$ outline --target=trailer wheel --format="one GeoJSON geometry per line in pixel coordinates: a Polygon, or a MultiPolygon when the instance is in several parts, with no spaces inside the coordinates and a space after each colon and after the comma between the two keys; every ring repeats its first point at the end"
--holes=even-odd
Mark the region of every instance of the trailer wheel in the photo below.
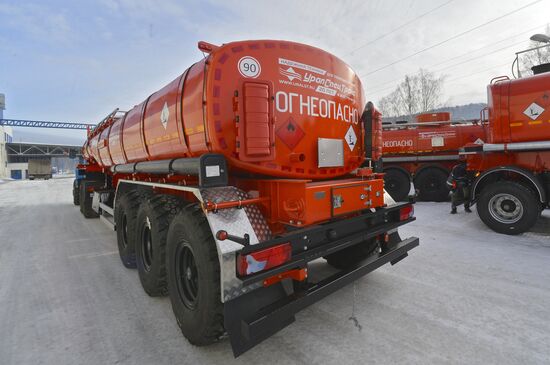
{"type": "Polygon", "coordinates": [[[421,200],[426,201],[442,202],[448,200],[449,196],[449,190],[446,185],[446,183],[448,176],[444,171],[438,168],[426,168],[417,175],[414,180],[415,189],[419,191],[418,195],[421,200]]]}
{"type": "Polygon", "coordinates": [[[384,171],[384,185],[385,189],[392,198],[396,201],[402,201],[406,200],[410,190],[410,178],[405,172],[395,168],[389,168],[384,171]]]}
{"type": "Polygon", "coordinates": [[[137,227],[135,253],[136,251],[136,263],[141,283],[146,293],[151,296],[163,296],[167,295],[166,249],[166,241],[169,224],[172,219],[179,210],[181,206],[181,200],[168,195],[157,195],[142,202],[137,215],[137,227]]]}
{"type": "Polygon", "coordinates": [[[79,195],[80,209],[81,212],[85,218],[97,218],[100,216],[92,208],[92,198],[93,194],[87,190],[91,188],[99,187],[102,183],[98,181],[82,180],[80,183],[79,195]]]}
{"type": "Polygon", "coordinates": [[[115,206],[114,214],[117,237],[117,244],[121,261],[126,268],[136,268],[135,242],[137,213],[139,208],[140,202],[139,194],[135,191],[131,191],[120,196],[115,206]]]}
{"type": "Polygon", "coordinates": [[[353,246],[344,249],[324,257],[326,259],[328,264],[338,269],[346,269],[351,267],[355,265],[364,260],[373,254],[377,249],[379,245],[375,239],[353,246]]]}
{"type": "Polygon", "coordinates": [[[80,204],[80,194],[78,180],[75,179],[73,183],[73,203],[76,207],[77,206],[80,204]]]}
{"type": "MultiPolygon", "coordinates": [[[[87,180],[81,180],[79,186],[79,192],[78,190],[79,197],[79,201],[82,202],[85,195],[84,184],[84,182],[87,180]]],[[[81,203],[79,208],[81,213],[84,215],[84,207],[81,203]]]]}
{"type": "Polygon", "coordinates": [[[500,181],[487,186],[483,189],[477,203],[477,210],[481,219],[488,227],[497,232],[512,235],[523,233],[533,227],[539,217],[540,203],[532,190],[519,183],[508,181],[500,181]]]}
{"type": "Polygon", "coordinates": [[[168,288],[173,311],[183,334],[192,345],[202,346],[210,344],[218,340],[224,334],[223,319],[223,305],[220,298],[220,270],[216,245],[205,216],[198,205],[193,204],[182,209],[173,219],[168,232],[167,243],[167,254],[168,288]]]}

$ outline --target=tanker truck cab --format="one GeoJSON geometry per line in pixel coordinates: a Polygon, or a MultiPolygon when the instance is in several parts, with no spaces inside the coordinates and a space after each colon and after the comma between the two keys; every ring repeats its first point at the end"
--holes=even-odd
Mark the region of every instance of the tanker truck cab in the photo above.
{"type": "Polygon", "coordinates": [[[366,108],[361,83],[349,66],[334,56],[314,47],[286,41],[260,40],[233,42],[218,47],[201,41],[198,48],[209,55],[192,66],[176,79],[128,112],[109,114],[90,134],[84,146],[86,177],[80,182],[82,211],[90,210],[116,231],[120,258],[126,268],[136,268],[144,290],[150,296],[169,295],[174,314],[184,336],[194,345],[209,345],[228,334],[234,355],[238,356],[294,321],[296,313],[386,263],[397,264],[420,242],[416,237],[400,239],[398,228],[415,220],[412,203],[395,203],[384,191],[383,175],[361,165],[367,160],[377,161],[381,154],[381,115],[370,102],[366,108]],[[329,275],[316,272],[311,261],[325,259],[335,270],[329,275]]]}
{"type": "Polygon", "coordinates": [[[460,153],[466,157],[468,169],[475,178],[472,189],[472,196],[477,205],[478,214],[486,225],[497,232],[508,234],[519,234],[532,228],[540,217],[542,210],[549,208],[550,184],[550,75],[550,64],[532,67],[535,75],[511,80],[505,76],[493,79],[488,87],[488,129],[487,142],[480,145],[469,144],[464,147],[460,153]]]}

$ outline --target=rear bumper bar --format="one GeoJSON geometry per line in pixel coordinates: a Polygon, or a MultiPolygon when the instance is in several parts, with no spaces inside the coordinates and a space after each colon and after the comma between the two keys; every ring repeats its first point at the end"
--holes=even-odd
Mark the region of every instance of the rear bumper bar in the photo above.
{"type": "Polygon", "coordinates": [[[303,290],[295,291],[291,282],[282,282],[280,286],[262,288],[224,303],[225,327],[229,335],[234,355],[238,356],[293,322],[295,319],[294,315],[301,310],[331,294],[337,290],[388,263],[394,264],[406,257],[409,251],[419,245],[419,238],[413,237],[399,242],[391,250],[372,256],[357,266],[350,269],[340,271],[322,280],[303,290]]]}

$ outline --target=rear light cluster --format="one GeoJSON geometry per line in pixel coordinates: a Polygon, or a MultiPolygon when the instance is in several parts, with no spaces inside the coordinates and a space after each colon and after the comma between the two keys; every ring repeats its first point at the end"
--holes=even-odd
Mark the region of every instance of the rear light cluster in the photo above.
{"type": "Polygon", "coordinates": [[[400,221],[403,221],[408,219],[414,216],[414,209],[413,205],[409,205],[402,207],[399,212],[400,214],[400,221]]]}
{"type": "Polygon", "coordinates": [[[249,275],[276,267],[288,262],[291,258],[292,248],[290,243],[285,243],[248,254],[239,254],[237,257],[237,271],[240,276],[244,276],[249,275]]]}

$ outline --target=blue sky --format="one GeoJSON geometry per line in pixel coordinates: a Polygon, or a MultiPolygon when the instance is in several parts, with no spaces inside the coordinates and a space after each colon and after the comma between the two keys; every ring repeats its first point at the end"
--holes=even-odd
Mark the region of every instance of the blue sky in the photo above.
{"type": "MultiPolygon", "coordinates": [[[[317,46],[333,53],[345,60],[362,76],[368,98],[376,101],[389,92],[404,74],[416,72],[420,66],[429,69],[449,68],[438,73],[447,75],[445,98],[451,104],[485,101],[485,84],[494,76],[508,74],[515,52],[529,45],[526,30],[537,28],[530,33],[542,32],[550,19],[550,0],[545,0],[447,43],[369,75],[369,72],[527,4],[534,0],[508,0],[496,2],[487,0],[424,0],[314,1],[163,1],[141,0],[57,1],[0,1],[0,92],[5,93],[7,109],[3,115],[10,118],[96,122],[116,107],[128,109],[174,78],[202,56],[196,46],[199,39],[219,44],[233,40],[267,38],[295,40],[317,46]],[[467,59],[501,49],[505,49],[471,61],[467,59]],[[406,26],[402,26],[427,12],[431,12],[406,26]]],[[[45,131],[46,134],[82,137],[76,131],[45,131]]]]}

